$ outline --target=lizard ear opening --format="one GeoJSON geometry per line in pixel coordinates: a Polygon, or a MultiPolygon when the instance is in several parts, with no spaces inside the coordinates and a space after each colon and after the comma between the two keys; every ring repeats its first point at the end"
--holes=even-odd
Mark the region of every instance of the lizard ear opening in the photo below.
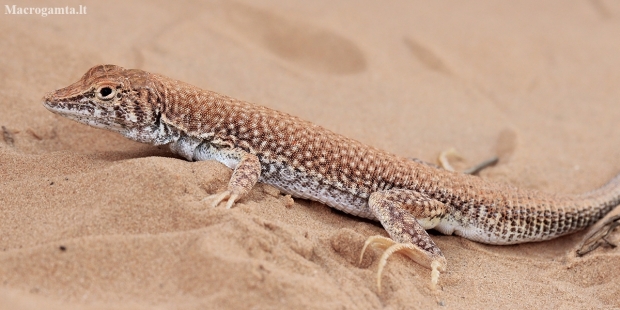
{"type": "Polygon", "coordinates": [[[108,86],[102,86],[104,87],[100,87],[96,92],[96,95],[98,99],[105,100],[111,100],[115,95],[115,90],[112,88],[108,86]]]}

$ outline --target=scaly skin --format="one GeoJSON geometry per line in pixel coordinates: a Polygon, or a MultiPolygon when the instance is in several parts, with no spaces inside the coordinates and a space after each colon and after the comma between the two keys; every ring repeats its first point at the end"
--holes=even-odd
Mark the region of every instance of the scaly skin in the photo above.
{"type": "Polygon", "coordinates": [[[47,94],[43,103],[50,111],[89,125],[118,132],[130,139],[157,145],[168,144],[174,152],[191,161],[215,159],[235,170],[227,191],[212,196],[215,205],[228,198],[228,207],[248,192],[257,181],[270,184],[294,196],[318,201],[351,214],[380,221],[392,239],[371,238],[367,243],[376,243],[384,247],[395,246],[381,258],[383,264],[392,251],[403,251],[419,263],[433,269],[433,283],[437,283],[438,271],[445,271],[445,260],[439,249],[424,230],[434,228],[445,234],[456,234],[475,241],[492,244],[509,244],[547,240],[579,230],[592,224],[620,203],[620,175],[598,189],[581,195],[558,195],[520,189],[509,185],[449,171],[400,157],[337,134],[295,116],[232,98],[159,75],[135,69],[128,70],[114,65],[100,65],[92,68],[77,82],[67,87],[47,94]]]}

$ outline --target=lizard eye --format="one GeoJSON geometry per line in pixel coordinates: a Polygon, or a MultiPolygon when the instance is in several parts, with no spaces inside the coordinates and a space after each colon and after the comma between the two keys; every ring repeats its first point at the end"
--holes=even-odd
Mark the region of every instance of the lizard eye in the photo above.
{"type": "Polygon", "coordinates": [[[111,100],[115,95],[115,90],[112,88],[108,86],[104,86],[104,87],[99,88],[96,93],[97,98],[103,100],[111,100]]]}

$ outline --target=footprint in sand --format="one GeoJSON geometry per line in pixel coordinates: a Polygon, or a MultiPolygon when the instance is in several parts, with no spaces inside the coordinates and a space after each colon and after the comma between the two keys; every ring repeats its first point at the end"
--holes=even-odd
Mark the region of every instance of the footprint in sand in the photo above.
{"type": "Polygon", "coordinates": [[[604,1],[600,0],[590,0],[589,3],[594,10],[600,18],[604,20],[607,19],[611,19],[614,15],[614,14],[610,8],[604,1]]]}
{"type": "Polygon", "coordinates": [[[227,3],[226,8],[229,22],[237,31],[248,39],[287,61],[292,62],[307,69],[324,73],[335,74],[352,74],[364,71],[367,65],[365,58],[359,47],[350,40],[346,38],[311,24],[293,20],[277,14],[237,3],[227,3]]]}
{"type": "Polygon", "coordinates": [[[367,61],[361,49],[351,40],[312,23],[290,17],[283,13],[276,13],[232,1],[223,1],[216,4],[207,4],[201,9],[189,12],[182,18],[174,20],[157,31],[153,31],[134,46],[135,62],[139,68],[145,62],[154,59],[159,62],[165,62],[174,57],[176,64],[183,63],[193,67],[208,62],[207,57],[217,57],[217,53],[202,55],[198,53],[216,48],[221,50],[227,48],[214,45],[220,42],[225,45],[228,41],[238,41],[255,46],[245,53],[252,53],[258,49],[274,56],[287,63],[306,70],[327,74],[342,75],[354,74],[366,71],[367,61]]]}
{"type": "Polygon", "coordinates": [[[505,160],[511,156],[516,150],[518,146],[518,136],[516,132],[512,129],[505,129],[500,132],[497,140],[496,149],[497,154],[499,158],[505,160]]]}
{"type": "Polygon", "coordinates": [[[414,56],[425,66],[429,69],[445,74],[450,75],[452,74],[450,69],[440,57],[434,52],[430,49],[424,45],[414,40],[409,38],[405,38],[404,42],[414,56]]]}

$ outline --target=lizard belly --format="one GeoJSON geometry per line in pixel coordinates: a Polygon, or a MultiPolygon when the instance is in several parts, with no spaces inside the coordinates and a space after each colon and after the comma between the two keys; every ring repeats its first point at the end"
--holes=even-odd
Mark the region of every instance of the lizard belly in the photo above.
{"type": "Polygon", "coordinates": [[[464,218],[458,218],[452,215],[442,219],[438,225],[433,228],[443,234],[449,235],[453,234],[474,241],[487,244],[502,245],[516,244],[520,243],[547,240],[552,238],[540,233],[529,236],[513,238],[511,233],[500,233],[500,230],[492,230],[479,223],[470,223],[468,219],[464,218]]]}
{"type": "Polygon", "coordinates": [[[450,216],[447,216],[440,221],[434,228],[436,230],[446,235],[450,235],[454,234],[465,238],[471,240],[489,244],[497,243],[499,241],[496,236],[474,225],[468,224],[458,220],[450,216]]]}
{"type": "Polygon", "coordinates": [[[368,198],[364,198],[320,181],[320,180],[302,171],[297,170],[278,163],[264,164],[259,181],[273,186],[285,193],[295,197],[317,201],[339,210],[353,215],[370,219],[377,219],[370,211],[368,207],[368,198]]]}

